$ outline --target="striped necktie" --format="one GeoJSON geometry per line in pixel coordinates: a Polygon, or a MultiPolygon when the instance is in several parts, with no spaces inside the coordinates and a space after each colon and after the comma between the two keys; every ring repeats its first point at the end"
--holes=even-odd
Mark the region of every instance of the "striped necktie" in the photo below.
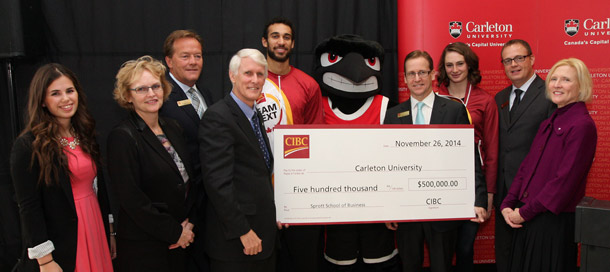
{"type": "Polygon", "coordinates": [[[196,91],[194,88],[190,88],[188,91],[191,97],[191,101],[194,108],[195,108],[198,115],[200,119],[201,119],[203,112],[203,108],[200,100],[196,93],[196,91]]]}

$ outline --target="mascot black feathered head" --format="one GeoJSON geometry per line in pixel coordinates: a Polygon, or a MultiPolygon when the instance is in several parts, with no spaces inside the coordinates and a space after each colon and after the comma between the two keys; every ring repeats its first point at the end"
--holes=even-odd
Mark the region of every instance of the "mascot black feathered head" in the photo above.
{"type": "Polygon", "coordinates": [[[315,50],[316,63],[314,67],[314,77],[319,84],[323,95],[333,97],[348,99],[364,99],[375,95],[379,93],[382,87],[382,75],[381,71],[384,54],[383,47],[375,41],[366,40],[359,36],[348,34],[345,34],[329,38],[318,45],[315,50]]]}

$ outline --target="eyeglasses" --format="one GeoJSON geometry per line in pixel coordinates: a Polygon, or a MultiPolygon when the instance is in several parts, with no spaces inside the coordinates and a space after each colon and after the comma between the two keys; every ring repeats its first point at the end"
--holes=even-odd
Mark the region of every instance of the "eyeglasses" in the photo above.
{"type": "Polygon", "coordinates": [[[135,91],[137,95],[138,94],[140,95],[148,93],[148,89],[152,89],[153,92],[158,92],[162,90],[162,89],[160,84],[155,84],[151,86],[142,86],[131,89],[128,90],[135,91]]]}
{"type": "Polygon", "coordinates": [[[433,71],[423,71],[413,72],[414,71],[406,73],[406,77],[409,79],[414,79],[416,75],[420,77],[421,78],[426,76],[430,74],[433,71]]]}
{"type": "Polygon", "coordinates": [[[500,61],[506,66],[511,65],[514,60],[516,64],[517,63],[521,63],[525,61],[525,58],[531,56],[531,53],[530,55],[526,55],[524,56],[520,55],[516,56],[513,58],[507,58],[500,61]]]}

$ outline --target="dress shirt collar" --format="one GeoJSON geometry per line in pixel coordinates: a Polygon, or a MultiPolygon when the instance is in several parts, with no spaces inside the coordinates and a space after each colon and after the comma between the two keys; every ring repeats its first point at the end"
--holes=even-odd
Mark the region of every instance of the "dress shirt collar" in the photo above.
{"type": "Polygon", "coordinates": [[[252,123],[252,118],[255,112],[255,109],[256,103],[253,104],[253,107],[250,107],[242,101],[231,91],[230,95],[237,104],[241,110],[251,123],[252,123]]]}
{"type": "MultiPolygon", "coordinates": [[[[521,89],[523,92],[521,98],[529,88],[529,87],[535,79],[536,78],[536,74],[534,73],[531,78],[526,81],[523,85],[518,88],[514,85],[512,85],[512,90],[511,94],[513,94],[515,89],[521,89]]],[[[512,99],[511,100],[512,102],[512,99]]]]}
{"type": "Polygon", "coordinates": [[[422,102],[425,104],[423,108],[422,107],[422,111],[424,115],[426,123],[429,124],[430,121],[433,104],[434,104],[435,96],[434,92],[433,91],[421,101],[418,100],[411,96],[411,108],[413,123],[415,123],[415,119],[417,115],[417,104],[418,102],[422,102]]]}
{"type": "Polygon", "coordinates": [[[173,74],[170,72],[169,74],[170,76],[177,84],[187,96],[188,97],[190,97],[190,94],[187,92],[191,89],[189,88],[194,88],[198,93],[199,91],[195,83],[192,87],[185,84],[184,84],[175,78],[173,74]]]}

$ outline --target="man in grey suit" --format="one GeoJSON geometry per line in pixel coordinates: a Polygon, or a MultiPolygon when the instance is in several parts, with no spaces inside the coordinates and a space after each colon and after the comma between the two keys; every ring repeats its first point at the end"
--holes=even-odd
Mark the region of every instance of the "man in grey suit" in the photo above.
{"type": "Polygon", "coordinates": [[[262,116],[256,109],[256,101],[260,95],[267,75],[267,63],[263,54],[256,49],[242,49],[233,56],[229,65],[229,74],[233,87],[231,93],[208,109],[201,120],[199,136],[203,179],[208,198],[206,217],[205,249],[210,257],[211,271],[250,271],[271,272],[275,271],[275,257],[277,228],[271,175],[273,166],[273,159],[262,121],[262,116]]]}
{"type": "Polygon", "coordinates": [[[500,211],[499,207],[506,196],[522,161],[527,154],[541,122],[549,117],[556,107],[545,95],[545,81],[536,74],[533,69],[535,58],[529,44],[523,40],[515,39],[507,42],[502,49],[501,55],[506,74],[512,85],[499,92],[495,97],[499,112],[499,150],[497,184],[497,195],[494,202],[496,210],[495,220],[495,246],[497,271],[503,272],[508,270],[513,229],[505,221],[500,211]]]}

